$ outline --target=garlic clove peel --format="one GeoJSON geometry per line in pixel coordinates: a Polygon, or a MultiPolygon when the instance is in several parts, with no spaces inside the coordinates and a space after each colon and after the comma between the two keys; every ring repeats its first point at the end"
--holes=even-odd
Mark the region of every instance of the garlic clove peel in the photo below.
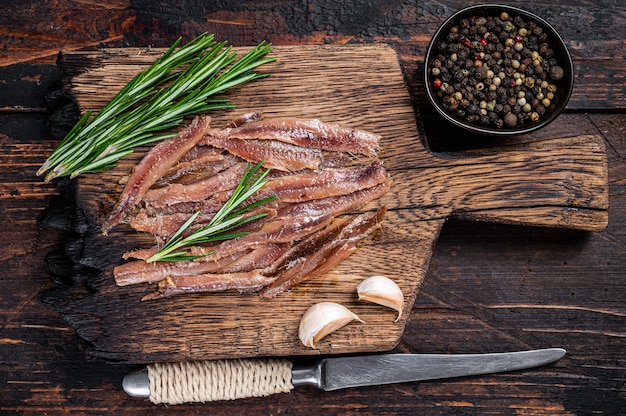
{"type": "Polygon", "coordinates": [[[398,315],[394,322],[396,322],[400,319],[404,305],[404,297],[402,291],[394,281],[384,276],[371,276],[371,277],[364,279],[356,288],[359,300],[369,301],[377,304],[391,308],[397,311],[398,315]]]}
{"type": "Polygon", "coordinates": [[[320,302],[310,307],[304,314],[301,319],[299,329],[299,337],[304,345],[316,349],[315,344],[327,335],[341,328],[354,320],[363,322],[358,316],[342,305],[334,302],[320,302]]]}

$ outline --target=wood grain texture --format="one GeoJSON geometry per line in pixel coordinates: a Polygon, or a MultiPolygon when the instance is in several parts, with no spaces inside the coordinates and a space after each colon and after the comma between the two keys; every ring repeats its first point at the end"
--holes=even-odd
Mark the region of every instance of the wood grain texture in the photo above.
{"type": "MultiPolygon", "coordinates": [[[[43,50],[48,64],[54,64],[57,51],[85,45],[76,40],[84,33],[108,31],[108,37],[122,34],[123,40],[102,43],[106,46],[165,46],[179,35],[190,37],[206,29],[238,45],[251,45],[266,36],[276,45],[384,42],[395,47],[431,150],[453,153],[498,145],[488,138],[462,135],[428,112],[419,69],[427,43],[439,23],[468,2],[464,0],[430,1],[376,1],[292,0],[210,2],[172,0],[166,4],[147,0],[134,0],[128,12],[138,18],[123,28],[123,13],[102,21],[98,13],[129,1],[89,2],[64,1],[30,2],[18,0],[4,5],[0,28],[0,58],[11,66],[0,68],[0,146],[5,162],[0,170],[0,182],[5,192],[0,199],[0,236],[8,253],[0,260],[0,414],[43,415],[199,415],[277,414],[294,415],[559,415],[625,415],[626,321],[626,127],[623,40],[626,36],[623,0],[525,1],[522,7],[546,17],[565,37],[579,72],[569,110],[546,128],[511,142],[518,143],[584,135],[600,136],[606,145],[609,177],[609,223],[605,230],[597,233],[451,220],[444,223],[422,286],[395,353],[484,353],[553,346],[567,348],[568,356],[551,366],[514,373],[343,390],[325,393],[311,387],[301,387],[288,394],[236,401],[164,407],[128,397],[121,389],[121,378],[136,366],[85,357],[85,346],[59,314],[39,301],[37,294],[44,289],[68,283],[58,274],[65,270],[48,270],[44,263],[47,253],[62,251],[72,234],[38,226],[35,219],[58,191],[32,175],[59,140],[47,130],[65,111],[49,106],[46,90],[60,79],[60,71],[52,65],[38,65],[43,50]],[[73,29],[60,31],[59,22],[73,29]]],[[[521,6],[516,0],[502,0],[506,4],[521,6]]],[[[72,226],[68,221],[55,226],[72,226]]]]}
{"type": "MultiPolygon", "coordinates": [[[[105,3],[86,1],[71,2],[59,0],[40,2],[27,2],[22,0],[8,3],[0,17],[0,66],[37,61],[53,63],[58,52],[98,47],[167,47],[180,35],[189,40],[203,32],[214,33],[221,40],[226,40],[237,46],[252,45],[265,38],[276,45],[318,44],[383,43],[393,46],[399,53],[402,67],[407,74],[419,108],[427,108],[421,73],[426,46],[439,24],[455,12],[469,5],[465,0],[422,2],[407,0],[387,0],[378,2],[321,0],[294,2],[289,0],[213,2],[177,0],[167,2],[167,6],[150,0],[113,0],[105,3]]],[[[623,65],[623,2],[619,0],[579,0],[567,3],[550,3],[540,0],[527,0],[522,6],[516,0],[503,0],[499,3],[524,8],[543,17],[560,32],[575,60],[575,87],[568,109],[612,109],[626,106],[626,95],[623,86],[626,81],[626,71],[623,65]]]]}
{"type": "MultiPolygon", "coordinates": [[[[390,191],[377,202],[365,207],[366,211],[384,204],[388,209],[383,232],[325,277],[303,284],[273,300],[260,300],[257,295],[232,293],[192,295],[140,304],[139,299],[151,288],[147,285],[120,289],[114,285],[111,272],[125,250],[152,245],[150,239],[123,226],[105,237],[93,232],[85,237],[81,264],[104,272],[90,283],[91,294],[80,286],[55,293],[49,300],[76,329],[78,334],[92,345],[92,355],[127,362],[139,362],[276,355],[306,355],[324,353],[370,352],[392,349],[400,340],[408,315],[394,324],[391,311],[357,301],[354,289],[361,279],[374,274],[384,274],[398,282],[406,297],[405,311],[411,309],[426,273],[437,237],[445,220],[452,217],[515,224],[597,230],[606,227],[608,198],[606,156],[602,140],[592,135],[553,139],[461,153],[433,153],[427,148],[425,139],[418,131],[413,111],[394,50],[383,45],[276,47],[277,62],[264,68],[272,76],[231,93],[231,100],[238,105],[237,111],[217,113],[213,122],[218,126],[234,114],[262,110],[266,116],[310,117],[382,134],[381,156],[394,182],[390,191]],[[300,317],[309,306],[318,301],[336,301],[349,307],[367,323],[350,326],[322,340],[318,351],[305,348],[298,342],[297,329],[300,317]],[[310,61],[309,56],[318,56],[319,62],[310,61]]],[[[92,53],[70,53],[62,59],[75,69],[80,60],[89,68],[72,78],[72,91],[82,111],[99,108],[155,55],[156,51],[126,49],[92,53]]],[[[97,175],[85,175],[77,180],[77,202],[97,229],[121,191],[120,179],[127,175],[143,154],[139,151],[113,171],[97,175]]]]}

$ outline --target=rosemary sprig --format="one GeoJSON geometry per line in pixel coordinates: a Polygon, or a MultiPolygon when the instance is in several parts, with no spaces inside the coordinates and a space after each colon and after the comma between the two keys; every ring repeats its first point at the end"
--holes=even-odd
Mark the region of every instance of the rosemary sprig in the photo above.
{"type": "Polygon", "coordinates": [[[47,172],[45,180],[66,176],[74,177],[82,173],[99,171],[112,168],[120,158],[133,152],[135,147],[170,137],[174,134],[159,134],[158,132],[178,126],[186,116],[211,110],[234,107],[226,98],[214,96],[238,85],[270,75],[254,73],[254,69],[261,65],[276,60],[265,56],[271,51],[271,46],[263,41],[239,59],[226,42],[217,43],[212,35],[204,34],[177,49],[181,42],[180,38],[151,66],[134,77],[104,108],[94,115],[91,111],[86,113],[82,117],[64,138],[38,171],[38,176],[47,172]]]}
{"type": "Polygon", "coordinates": [[[245,217],[243,214],[253,208],[270,201],[275,200],[275,196],[262,199],[241,207],[244,202],[267,183],[265,179],[270,170],[258,173],[263,161],[254,166],[250,164],[231,196],[224,204],[207,225],[196,230],[185,238],[181,237],[189,228],[201,212],[197,212],[190,217],[160,250],[148,259],[147,263],[158,261],[173,261],[192,260],[206,255],[191,255],[187,250],[177,251],[185,247],[210,242],[231,239],[247,235],[247,232],[229,232],[242,225],[268,215],[263,213],[245,217]]]}

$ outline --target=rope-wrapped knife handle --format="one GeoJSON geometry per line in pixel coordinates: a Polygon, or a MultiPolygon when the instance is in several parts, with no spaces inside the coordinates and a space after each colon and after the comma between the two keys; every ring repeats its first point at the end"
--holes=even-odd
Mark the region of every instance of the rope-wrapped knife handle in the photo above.
{"type": "Polygon", "coordinates": [[[285,393],[293,390],[292,377],[292,362],[279,359],[236,359],[232,360],[196,361],[170,363],[155,363],[147,366],[150,390],[149,400],[154,403],[177,404],[192,402],[202,402],[266,396],[278,393],[285,393]]]}

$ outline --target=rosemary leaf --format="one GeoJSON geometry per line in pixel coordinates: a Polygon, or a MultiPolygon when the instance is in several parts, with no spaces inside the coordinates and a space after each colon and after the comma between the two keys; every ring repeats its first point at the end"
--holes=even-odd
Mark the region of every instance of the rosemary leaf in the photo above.
{"type": "Polygon", "coordinates": [[[150,263],[157,261],[179,261],[196,259],[205,255],[191,255],[183,248],[194,245],[236,238],[247,235],[247,232],[230,232],[242,225],[265,216],[267,214],[261,213],[245,217],[245,213],[258,206],[276,199],[275,196],[262,199],[249,204],[243,205],[254,194],[267,183],[265,179],[270,170],[259,172],[263,162],[262,161],[255,165],[249,164],[247,169],[231,196],[222,206],[207,225],[199,228],[186,237],[182,237],[194,222],[200,213],[199,211],[193,214],[177,231],[161,249],[146,261],[150,263]]]}
{"type": "Polygon", "coordinates": [[[46,174],[45,180],[49,181],[57,177],[67,176],[74,177],[80,174],[113,168],[121,157],[131,153],[135,147],[159,141],[172,135],[159,132],[178,126],[186,116],[217,109],[233,108],[226,98],[214,96],[234,87],[270,75],[253,72],[258,66],[275,60],[267,57],[272,47],[263,41],[240,58],[226,42],[217,43],[212,35],[203,34],[179,48],[180,38],[148,68],[137,75],[126,85],[96,114],[87,111],[58,145],[38,171],[38,175],[46,174]]]}

